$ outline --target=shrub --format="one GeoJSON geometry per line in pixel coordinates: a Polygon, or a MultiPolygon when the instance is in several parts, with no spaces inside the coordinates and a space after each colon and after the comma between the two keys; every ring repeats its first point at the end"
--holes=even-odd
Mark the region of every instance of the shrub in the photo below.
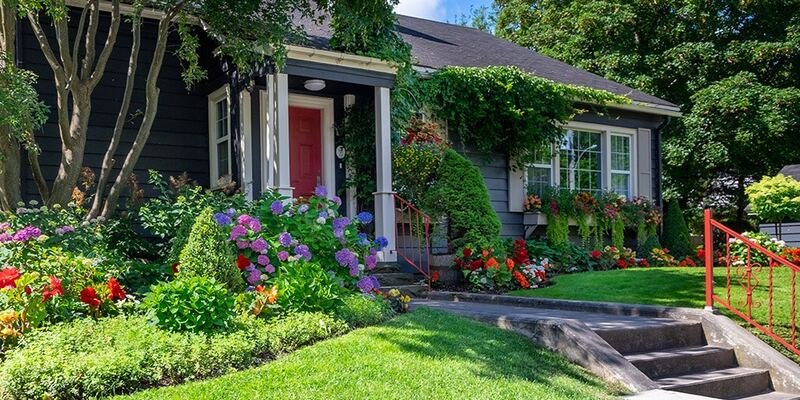
{"type": "Polygon", "coordinates": [[[362,295],[352,295],[344,298],[342,304],[336,309],[335,313],[338,318],[348,323],[348,325],[355,328],[378,324],[389,318],[394,313],[386,300],[381,297],[369,297],[362,295]]]}
{"type": "Polygon", "coordinates": [[[15,399],[39,398],[62,399],[96,398],[133,391],[152,386],[171,384],[218,375],[257,364],[274,356],[326,338],[344,333],[347,328],[345,323],[323,314],[315,313],[301,313],[267,323],[262,319],[239,317],[228,332],[213,335],[171,332],[159,329],[142,317],[117,317],[97,321],[86,319],[56,326],[29,336],[24,346],[10,352],[0,368],[0,387],[4,388],[6,398],[15,399]]]}
{"type": "Polygon", "coordinates": [[[423,205],[426,193],[434,181],[442,159],[445,147],[439,143],[411,142],[394,146],[392,155],[394,187],[401,196],[412,204],[419,206],[423,205]]]}
{"type": "Polygon", "coordinates": [[[644,243],[640,244],[637,250],[637,255],[640,257],[649,259],[654,249],[659,249],[662,247],[660,243],[657,235],[650,235],[644,243]]]}
{"type": "Polygon", "coordinates": [[[664,219],[664,223],[662,241],[663,246],[669,250],[671,255],[678,259],[683,259],[692,254],[689,232],[683,213],[679,205],[676,201],[673,200],[668,202],[667,210],[664,219]]]}
{"type": "Polygon", "coordinates": [[[788,220],[800,220],[800,182],[791,177],[780,174],[774,177],[764,177],[758,182],[754,183],[745,189],[753,212],[763,221],[776,223],[788,220]]]}
{"type": "Polygon", "coordinates": [[[345,292],[340,285],[338,280],[319,265],[311,262],[298,261],[289,265],[282,266],[280,272],[272,281],[278,288],[278,302],[283,312],[302,311],[312,311],[329,312],[337,308],[342,302],[342,297],[345,292]]]}
{"type": "Polygon", "coordinates": [[[444,154],[443,160],[437,174],[438,178],[431,188],[426,198],[426,208],[436,215],[444,215],[448,217],[450,245],[454,248],[462,247],[467,244],[471,244],[477,247],[488,247],[494,245],[498,240],[500,232],[500,223],[497,215],[491,204],[488,190],[479,169],[470,161],[450,148],[444,154]]]}
{"type": "Polygon", "coordinates": [[[144,304],[155,324],[163,328],[174,331],[211,332],[228,328],[234,314],[234,299],[223,286],[203,277],[189,277],[154,286],[151,293],[147,297],[144,304]]]}
{"type": "Polygon", "coordinates": [[[214,222],[212,208],[205,208],[196,218],[186,245],[180,254],[179,277],[200,276],[211,278],[224,285],[234,293],[244,289],[244,282],[240,272],[236,267],[234,249],[228,244],[226,234],[218,224],[214,222]]]}

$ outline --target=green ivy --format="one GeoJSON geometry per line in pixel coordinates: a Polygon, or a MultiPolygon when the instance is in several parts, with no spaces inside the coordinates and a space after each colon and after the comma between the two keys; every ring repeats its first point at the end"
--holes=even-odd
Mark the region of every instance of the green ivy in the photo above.
{"type": "Polygon", "coordinates": [[[374,115],[372,107],[357,105],[346,109],[344,117],[336,127],[337,134],[342,140],[346,151],[347,165],[350,173],[345,185],[356,189],[356,197],[360,204],[370,204],[373,200],[373,194],[376,190],[375,184],[376,180],[375,175],[376,155],[375,150],[374,115]]]}
{"type": "Polygon", "coordinates": [[[596,89],[562,84],[538,77],[515,67],[446,67],[433,74],[430,79],[422,83],[427,102],[433,114],[442,120],[447,121],[450,131],[458,134],[462,144],[478,150],[488,159],[493,152],[500,152],[519,162],[533,160],[534,153],[544,144],[557,142],[564,133],[557,123],[567,121],[585,110],[577,107],[575,102],[602,105],[613,103],[624,104],[630,102],[627,98],[596,89]]]}

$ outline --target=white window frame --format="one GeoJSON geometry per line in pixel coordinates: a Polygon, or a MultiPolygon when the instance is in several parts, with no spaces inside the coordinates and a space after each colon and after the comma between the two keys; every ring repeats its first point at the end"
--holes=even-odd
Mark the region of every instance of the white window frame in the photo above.
{"type": "MultiPolygon", "coordinates": [[[[601,134],[601,191],[611,191],[611,139],[612,135],[629,137],[630,171],[612,171],[616,173],[629,173],[629,198],[633,198],[638,192],[637,171],[637,133],[636,129],[599,124],[571,121],[560,125],[560,128],[566,130],[570,129],[575,130],[595,132],[601,134]]],[[[550,186],[556,186],[560,181],[561,176],[560,165],[560,145],[553,145],[552,152],[552,161],[550,165],[550,186]]],[[[523,176],[523,190],[527,196],[528,184],[527,167],[523,176]]],[[[538,167],[545,168],[546,164],[528,164],[528,167],[538,167]]]]}
{"type": "Polygon", "coordinates": [[[620,133],[616,131],[611,131],[608,135],[609,137],[608,144],[608,157],[609,161],[608,163],[609,167],[608,178],[608,190],[613,191],[612,177],[614,174],[621,175],[628,175],[628,191],[625,195],[626,198],[630,199],[634,197],[634,168],[636,167],[634,163],[634,153],[633,148],[634,140],[634,136],[632,135],[620,133]],[[617,170],[612,168],[611,158],[612,154],[611,137],[622,137],[628,139],[628,159],[629,170],[617,170]]]}
{"type": "Polygon", "coordinates": [[[218,168],[218,162],[219,156],[217,148],[220,143],[228,142],[227,150],[228,170],[229,174],[232,173],[232,157],[231,114],[230,88],[227,84],[208,95],[208,116],[209,164],[209,185],[211,189],[216,189],[220,187],[222,183],[220,174],[218,168]],[[219,102],[226,99],[227,109],[227,135],[220,138],[217,131],[217,124],[220,118],[217,111],[219,102]]]}

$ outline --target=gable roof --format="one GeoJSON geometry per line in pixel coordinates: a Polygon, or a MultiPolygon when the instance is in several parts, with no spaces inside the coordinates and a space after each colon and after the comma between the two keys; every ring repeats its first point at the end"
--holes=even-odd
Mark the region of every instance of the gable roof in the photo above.
{"type": "Polygon", "coordinates": [[[792,165],[787,165],[782,168],[779,172],[779,173],[793,178],[800,181],[800,164],[790,164],[792,165]]]}
{"type": "MultiPolygon", "coordinates": [[[[641,103],[679,112],[678,106],[672,103],[546,56],[530,49],[473,28],[402,15],[397,15],[397,31],[404,41],[411,46],[412,58],[416,66],[428,69],[437,69],[448,66],[476,67],[497,66],[515,66],[534,75],[561,83],[572,84],[604,90],[627,97],[636,103],[641,103]]],[[[321,49],[330,49],[329,41],[333,33],[327,18],[323,24],[315,24],[308,20],[297,20],[298,25],[302,25],[308,38],[305,45],[321,49]]]]}

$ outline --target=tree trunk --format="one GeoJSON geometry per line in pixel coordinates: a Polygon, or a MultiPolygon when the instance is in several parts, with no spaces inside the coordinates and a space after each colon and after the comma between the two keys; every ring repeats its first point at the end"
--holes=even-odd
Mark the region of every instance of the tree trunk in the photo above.
{"type": "MultiPolygon", "coordinates": [[[[91,111],[91,101],[89,93],[72,90],[72,110],[66,134],[67,140],[62,140],[62,154],[57,174],[52,187],[49,204],[58,204],[65,205],[71,200],[72,192],[79,177],[83,162],[89,118],[91,111]]],[[[61,106],[61,100],[58,105],[61,106]]]]}
{"type": "MultiPolygon", "coordinates": [[[[21,155],[19,143],[13,139],[8,126],[0,126],[0,210],[13,210],[21,199],[21,155]]],[[[16,64],[16,50],[15,45],[17,17],[17,11],[8,0],[0,0],[0,52],[5,53],[7,62],[16,64]]]]}

